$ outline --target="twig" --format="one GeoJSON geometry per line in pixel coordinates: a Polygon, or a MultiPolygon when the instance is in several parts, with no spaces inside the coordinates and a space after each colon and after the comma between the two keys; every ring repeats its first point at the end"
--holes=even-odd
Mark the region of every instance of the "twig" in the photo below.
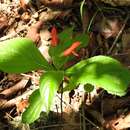
{"type": "Polygon", "coordinates": [[[82,110],[81,110],[83,117],[83,130],[86,130],[86,121],[84,117],[85,117],[85,108],[84,110],[85,106],[85,101],[84,103],[85,99],[85,95],[84,93],[82,99],[83,97],[82,101],[83,99],[82,103],[83,105],[82,106],[82,110]]]}
{"type": "Polygon", "coordinates": [[[89,33],[91,26],[93,22],[99,11],[99,9],[97,9],[97,10],[92,17],[88,25],[87,32],[88,33],[89,33]]]}
{"type": "Polygon", "coordinates": [[[118,117],[113,116],[111,117],[106,118],[106,123],[104,123],[104,127],[105,127],[110,130],[110,129],[115,130],[124,130],[129,128],[130,126],[130,122],[129,124],[130,120],[130,113],[126,113],[128,114],[122,114],[118,117]]]}
{"type": "Polygon", "coordinates": [[[20,37],[19,34],[21,31],[28,30],[28,27],[26,25],[24,28],[19,30],[18,32],[14,32],[5,36],[4,36],[0,38],[0,42],[11,39],[16,37],[20,37]]]}
{"type": "MultiPolygon", "coordinates": [[[[61,100],[60,104],[61,110],[61,124],[63,121],[63,103],[62,105],[63,99],[63,84],[62,82],[61,89],[61,100]]],[[[63,126],[61,129],[63,130],[63,126]]]]}
{"type": "Polygon", "coordinates": [[[80,113],[80,130],[82,130],[82,118],[80,113]]]}
{"type": "Polygon", "coordinates": [[[7,89],[2,91],[0,94],[0,95],[4,95],[5,99],[6,98],[14,94],[20,90],[24,88],[25,88],[29,81],[29,79],[23,79],[15,85],[7,89]]]}
{"type": "Polygon", "coordinates": [[[110,49],[108,50],[107,55],[110,55],[116,44],[118,40],[124,29],[128,20],[130,15],[128,13],[127,17],[126,17],[123,25],[116,37],[110,49]]]}
{"type": "Polygon", "coordinates": [[[95,0],[93,1],[99,12],[101,12],[102,16],[105,17],[102,10],[99,6],[95,0]]]}
{"type": "MultiPolygon", "coordinates": [[[[78,113],[87,121],[92,125],[98,129],[101,127],[98,126],[86,117],[80,112],[78,113]]],[[[63,98],[62,101],[65,105],[67,105],[74,110],[74,108],[72,108],[72,107],[68,102],[67,104],[64,100],[63,102],[63,98]]],[[[57,94],[57,96],[61,101],[61,99],[57,94]]]]}
{"type": "Polygon", "coordinates": [[[61,124],[49,125],[44,126],[33,129],[31,130],[35,130],[38,129],[39,130],[41,127],[42,129],[49,128],[59,127],[70,126],[78,126],[80,125],[76,123],[74,124],[69,124],[65,123],[67,124],[61,124]]]}
{"type": "Polygon", "coordinates": [[[24,97],[29,97],[32,93],[32,92],[36,90],[38,88],[31,90],[27,91],[29,92],[24,93],[21,95],[8,101],[4,99],[3,100],[2,104],[0,104],[0,110],[11,107],[15,106],[20,100],[26,98],[24,97]]]}
{"type": "Polygon", "coordinates": [[[81,113],[80,113],[82,117],[92,125],[98,129],[101,127],[98,126],[86,117],[81,113]]]}

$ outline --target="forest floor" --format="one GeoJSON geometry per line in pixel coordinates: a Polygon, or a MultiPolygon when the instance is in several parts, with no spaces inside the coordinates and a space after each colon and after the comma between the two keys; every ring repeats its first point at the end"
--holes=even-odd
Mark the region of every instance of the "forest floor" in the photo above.
{"type": "MultiPolygon", "coordinates": [[[[88,46],[80,50],[80,54],[82,55],[81,59],[91,57],[97,55],[109,55],[119,60],[122,64],[128,68],[130,67],[130,47],[129,43],[130,37],[130,9],[126,6],[122,6],[114,7],[108,4],[100,3],[94,1],[88,0],[83,4],[83,8],[81,8],[81,1],[79,0],[74,1],[70,0],[63,0],[62,2],[59,0],[33,0],[30,2],[23,0],[18,1],[16,0],[0,0],[0,42],[17,37],[31,37],[35,41],[36,45],[47,60],[49,60],[48,50],[48,46],[51,40],[51,31],[52,27],[56,27],[58,32],[62,31],[67,27],[74,27],[74,30],[77,34],[82,32],[89,36],[89,42],[88,46]],[[36,23],[41,20],[45,23],[41,26],[37,25],[36,23]],[[80,13],[80,8],[82,10],[80,13]]],[[[73,91],[63,93],[63,95],[57,94],[55,99],[54,106],[52,107],[48,117],[44,117],[44,113],[43,115],[42,112],[40,118],[29,126],[20,123],[21,115],[24,110],[27,107],[29,95],[39,86],[39,78],[42,71],[38,70],[24,74],[11,74],[0,72],[0,130],[13,130],[17,129],[26,130],[126,130],[130,128],[130,90],[128,89],[127,95],[120,97],[109,94],[105,91],[99,88],[95,88],[91,93],[85,93],[82,86],[73,91]]]]}

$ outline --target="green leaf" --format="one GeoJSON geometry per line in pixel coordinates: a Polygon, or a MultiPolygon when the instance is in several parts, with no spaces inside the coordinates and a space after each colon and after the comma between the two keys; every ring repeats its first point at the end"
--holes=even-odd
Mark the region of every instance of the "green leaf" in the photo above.
{"type": "Polygon", "coordinates": [[[73,32],[73,28],[67,28],[59,34],[58,35],[59,40],[59,44],[55,47],[50,46],[49,51],[49,55],[51,56],[54,66],[58,69],[60,69],[69,59],[69,57],[64,57],[60,55],[64,52],[64,50],[70,46],[71,46],[72,42],[73,42],[72,37],[73,32]]]}
{"type": "Polygon", "coordinates": [[[41,112],[44,106],[43,101],[40,95],[39,89],[37,89],[37,90],[33,92],[29,99],[29,105],[27,109],[23,112],[22,117],[22,122],[24,123],[28,123],[28,124],[32,123],[39,118],[41,112]]]}
{"type": "Polygon", "coordinates": [[[71,39],[72,37],[73,32],[73,28],[65,28],[64,31],[63,31],[59,34],[58,35],[59,39],[63,41],[61,42],[65,42],[67,39],[71,39]]]}
{"type": "Polygon", "coordinates": [[[64,74],[63,71],[49,71],[47,72],[41,76],[40,83],[40,92],[42,99],[44,105],[46,109],[46,112],[49,112],[50,110],[51,105],[53,104],[53,100],[60,85],[63,79],[64,74]]]}
{"type": "Polygon", "coordinates": [[[32,123],[39,118],[40,114],[43,109],[44,108],[47,113],[48,113],[53,102],[53,100],[60,85],[63,79],[63,71],[49,71],[47,72],[41,76],[40,83],[40,91],[39,93],[39,89],[33,92],[34,93],[30,96],[29,101],[30,106],[29,104],[29,106],[22,115],[22,122],[25,123],[30,123],[28,124],[32,123]]]}
{"type": "Polygon", "coordinates": [[[65,43],[62,43],[62,42],[57,45],[59,46],[54,47],[50,47],[49,49],[49,53],[52,59],[54,65],[57,69],[61,69],[62,66],[68,61],[70,57],[65,57],[60,55],[64,52],[64,50],[70,46],[71,46],[72,42],[72,41],[70,38],[67,42],[67,39],[65,43]]]}
{"type": "Polygon", "coordinates": [[[101,87],[106,90],[107,90],[108,93],[115,94],[119,96],[122,96],[126,94],[128,86],[130,83],[130,71],[125,68],[116,60],[112,58],[105,56],[97,56],[84,60],[78,63],[72,67],[66,70],[66,75],[70,76],[70,82],[68,86],[64,88],[64,91],[73,89],[77,86],[75,85],[83,84],[87,84],[87,83],[91,84],[95,86],[101,87]]]}
{"type": "Polygon", "coordinates": [[[49,64],[41,54],[39,50],[36,47],[34,42],[29,39],[25,38],[13,38],[15,39],[8,40],[0,43],[0,70],[11,73],[17,73],[26,72],[34,70],[39,69],[49,70],[52,69],[51,65],[49,65],[49,64]]]}
{"type": "Polygon", "coordinates": [[[81,43],[82,44],[78,47],[78,51],[80,48],[86,47],[88,45],[89,37],[86,33],[84,33],[80,34],[75,35],[74,39],[73,37],[73,43],[77,41],[80,41],[81,43]]]}

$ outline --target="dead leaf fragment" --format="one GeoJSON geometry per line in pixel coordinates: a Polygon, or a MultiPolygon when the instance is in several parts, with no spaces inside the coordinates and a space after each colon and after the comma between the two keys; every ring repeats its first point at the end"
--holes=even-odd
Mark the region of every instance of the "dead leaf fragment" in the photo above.
{"type": "Polygon", "coordinates": [[[40,40],[40,36],[39,32],[41,27],[42,27],[43,23],[43,21],[38,21],[36,24],[31,27],[30,28],[28,31],[27,35],[25,36],[28,38],[29,38],[37,44],[40,40]]]}
{"type": "Polygon", "coordinates": [[[102,37],[103,35],[105,39],[107,39],[111,37],[116,37],[120,30],[122,26],[121,21],[120,23],[118,19],[108,19],[104,18],[102,21],[101,27],[101,31],[102,37]]]}
{"type": "Polygon", "coordinates": [[[28,12],[26,12],[22,14],[21,19],[25,22],[29,22],[31,18],[31,17],[28,12]]]}
{"type": "Polygon", "coordinates": [[[128,128],[130,128],[130,113],[129,113],[126,115],[123,114],[118,117],[112,117],[109,119],[107,120],[106,118],[106,122],[105,127],[110,130],[124,130],[128,128]]]}
{"type": "Polygon", "coordinates": [[[66,6],[70,6],[72,4],[73,0],[40,0],[41,3],[47,6],[55,7],[64,6],[62,7],[66,6]]]}
{"type": "Polygon", "coordinates": [[[126,52],[128,50],[130,50],[130,33],[123,33],[122,36],[122,41],[123,51],[126,52]]]}
{"type": "Polygon", "coordinates": [[[113,99],[107,98],[103,99],[102,103],[103,109],[103,113],[104,115],[108,115],[108,113],[111,114],[115,112],[119,109],[124,108],[122,107],[127,107],[130,101],[129,102],[130,98],[130,97],[124,98],[126,97],[122,98],[114,98],[116,99],[112,98],[113,99]]]}
{"type": "Polygon", "coordinates": [[[29,103],[27,99],[25,99],[21,100],[16,106],[17,106],[17,112],[19,113],[23,112],[25,108],[29,105],[29,103]]]}
{"type": "Polygon", "coordinates": [[[18,83],[11,87],[2,91],[0,94],[0,95],[4,95],[6,98],[11,96],[15,94],[20,90],[24,89],[29,81],[29,79],[22,79],[22,80],[18,82],[18,83]]]}
{"type": "Polygon", "coordinates": [[[3,15],[0,14],[0,33],[4,31],[4,28],[5,30],[7,26],[8,28],[8,20],[7,16],[3,15]]]}
{"type": "Polygon", "coordinates": [[[30,0],[20,0],[20,5],[25,11],[28,5],[30,0]]]}

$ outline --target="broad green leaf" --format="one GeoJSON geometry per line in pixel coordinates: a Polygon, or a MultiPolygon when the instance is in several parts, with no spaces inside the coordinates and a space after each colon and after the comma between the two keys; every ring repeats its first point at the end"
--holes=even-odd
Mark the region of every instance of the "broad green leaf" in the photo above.
{"type": "Polygon", "coordinates": [[[24,123],[28,123],[28,124],[32,123],[39,118],[41,112],[44,106],[43,101],[40,95],[39,89],[37,89],[37,90],[33,92],[29,99],[29,105],[27,109],[23,112],[22,117],[22,122],[24,123]]]}
{"type": "Polygon", "coordinates": [[[63,71],[49,71],[45,73],[41,76],[40,83],[40,92],[42,99],[44,105],[46,109],[46,112],[49,112],[50,110],[51,105],[53,104],[53,100],[60,85],[63,79],[63,71]]]}
{"type": "Polygon", "coordinates": [[[26,72],[34,70],[39,69],[49,70],[52,69],[51,65],[49,65],[49,64],[41,54],[39,50],[36,48],[35,43],[33,43],[30,39],[24,38],[16,38],[2,42],[0,42],[0,70],[11,73],[17,73],[26,72]]]}
{"type": "Polygon", "coordinates": [[[91,84],[95,86],[101,87],[106,90],[107,90],[108,93],[115,94],[119,96],[122,96],[126,94],[128,86],[130,83],[130,71],[125,68],[116,60],[112,58],[105,56],[97,56],[84,60],[78,63],[72,67],[66,70],[66,75],[70,76],[70,81],[69,85],[65,88],[64,87],[64,91],[74,89],[76,85],[83,84],[87,84],[87,83],[91,84]]]}
{"type": "Polygon", "coordinates": [[[60,43],[55,47],[50,47],[49,49],[49,53],[52,59],[53,63],[57,69],[61,69],[65,63],[66,63],[74,58],[74,56],[72,55],[67,57],[61,56],[62,53],[74,43],[74,42],[79,41],[81,42],[81,45],[76,49],[78,50],[82,47],[83,47],[87,46],[88,42],[88,38],[89,39],[87,34],[82,34],[78,35],[80,34],[73,36],[72,33],[72,27],[71,29],[67,29],[60,33],[59,35],[59,39],[60,43]]]}

